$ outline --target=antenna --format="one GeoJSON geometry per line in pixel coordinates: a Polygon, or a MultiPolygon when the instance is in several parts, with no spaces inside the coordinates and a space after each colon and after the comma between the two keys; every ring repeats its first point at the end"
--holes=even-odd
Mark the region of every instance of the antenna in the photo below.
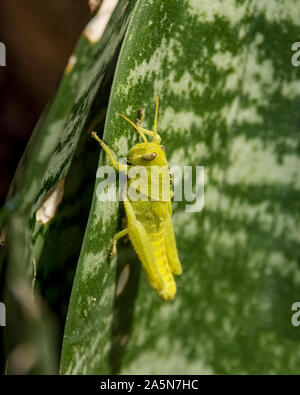
{"type": "Polygon", "coordinates": [[[157,126],[158,110],[159,102],[159,98],[157,95],[156,100],[155,115],[154,119],[153,136],[153,142],[156,143],[157,130],[157,126]]]}
{"type": "Polygon", "coordinates": [[[146,144],[148,142],[146,137],[145,135],[139,127],[133,122],[132,121],[122,114],[119,115],[124,119],[136,129],[143,139],[146,144]]]}

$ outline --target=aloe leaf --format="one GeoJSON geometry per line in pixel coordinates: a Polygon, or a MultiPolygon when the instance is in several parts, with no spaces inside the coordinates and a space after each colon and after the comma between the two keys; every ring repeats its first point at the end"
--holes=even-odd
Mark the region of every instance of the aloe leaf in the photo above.
{"type": "Polygon", "coordinates": [[[12,285],[20,281],[31,296],[30,301],[33,310],[43,295],[43,299],[58,318],[58,325],[63,327],[74,273],[89,210],[98,153],[94,145],[90,144],[89,129],[92,125],[98,127],[105,117],[106,108],[117,55],[135,2],[120,1],[103,1],[100,9],[84,31],[73,54],[70,59],[56,93],[40,120],[27,147],[19,166],[6,203],[0,214],[1,231],[7,233],[6,245],[1,252],[1,283],[5,285],[0,289],[7,307],[7,324],[4,337],[5,356],[8,360],[7,373],[50,373],[57,372],[60,338],[55,344],[57,334],[53,327],[53,315],[47,313],[52,324],[46,324],[45,314],[36,314],[35,319],[22,312],[23,297],[17,298],[12,285]],[[10,358],[17,355],[24,345],[32,351],[28,358],[33,363],[18,367],[18,358],[10,358]],[[13,328],[24,327],[22,334],[13,328]]]}
{"type": "MultiPolygon", "coordinates": [[[[205,167],[205,204],[202,212],[186,213],[186,201],[174,203],[174,225],[184,274],[177,280],[178,290],[175,300],[169,303],[162,302],[148,285],[132,248],[123,243],[116,259],[109,263],[108,254],[112,235],[121,227],[122,209],[116,202],[101,202],[97,197],[97,188],[102,179],[97,180],[92,206],[73,287],[63,343],[61,373],[97,373],[296,373],[300,362],[299,331],[291,325],[291,306],[299,296],[299,198],[299,110],[299,70],[291,65],[291,43],[296,40],[299,27],[300,7],[298,2],[256,1],[160,1],[138,1],[123,44],[114,78],[105,125],[104,140],[119,157],[126,157],[129,148],[139,141],[133,129],[118,116],[121,112],[134,120],[140,107],[146,110],[145,128],[153,125],[155,95],[160,95],[159,130],[171,165],[201,165],[205,167]],[[130,266],[128,281],[122,292],[117,295],[119,280],[130,266]]],[[[100,165],[108,162],[106,156],[101,156],[100,165]]]]}

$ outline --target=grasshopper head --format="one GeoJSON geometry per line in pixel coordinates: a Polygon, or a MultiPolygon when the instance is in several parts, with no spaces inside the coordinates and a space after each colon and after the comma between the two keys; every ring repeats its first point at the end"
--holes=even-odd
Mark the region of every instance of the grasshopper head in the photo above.
{"type": "Polygon", "coordinates": [[[154,143],[150,142],[148,143],[141,143],[134,146],[129,152],[128,156],[128,160],[129,164],[137,166],[162,166],[167,165],[167,163],[164,146],[154,143]]]}

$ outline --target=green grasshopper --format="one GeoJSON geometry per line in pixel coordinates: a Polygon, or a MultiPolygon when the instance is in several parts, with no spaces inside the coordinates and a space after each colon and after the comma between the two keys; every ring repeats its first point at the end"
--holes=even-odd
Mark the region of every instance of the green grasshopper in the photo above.
{"type": "MultiPolygon", "coordinates": [[[[134,201],[129,198],[124,200],[127,227],[115,235],[112,241],[111,258],[116,254],[116,244],[121,237],[128,236],[139,258],[146,273],[149,284],[163,300],[172,300],[176,292],[176,285],[173,276],[182,274],[182,269],[177,250],[172,220],[171,194],[166,202],[162,197],[162,193],[158,192],[158,196],[154,200],[151,186],[151,176],[154,166],[169,172],[164,146],[160,145],[161,139],[157,132],[158,104],[159,100],[157,96],[156,103],[153,132],[140,126],[145,116],[144,111],[141,109],[141,117],[136,124],[125,116],[120,114],[125,120],[137,130],[144,142],[136,145],[130,149],[127,159],[127,165],[116,160],[110,148],[92,131],[92,137],[98,141],[110,160],[115,170],[123,172],[127,174],[133,166],[141,166],[147,171],[148,181],[141,186],[140,190],[146,199],[134,201]],[[152,142],[148,142],[146,135],[152,136],[152,142]]],[[[127,189],[133,186],[135,188],[133,179],[129,179],[127,189]]],[[[159,177],[157,186],[161,189],[161,181],[159,177]]],[[[171,188],[169,183],[169,193],[171,188]]]]}

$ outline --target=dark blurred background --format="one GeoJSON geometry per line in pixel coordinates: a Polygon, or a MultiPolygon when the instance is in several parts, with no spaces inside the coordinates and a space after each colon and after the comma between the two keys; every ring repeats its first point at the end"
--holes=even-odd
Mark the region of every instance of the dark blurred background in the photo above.
{"type": "Polygon", "coordinates": [[[0,67],[0,129],[1,133],[0,156],[0,207],[4,203],[11,181],[21,156],[32,131],[43,109],[53,94],[70,55],[82,30],[91,17],[89,5],[94,1],[84,0],[0,0],[0,41],[6,45],[6,67],[0,67]]]}

